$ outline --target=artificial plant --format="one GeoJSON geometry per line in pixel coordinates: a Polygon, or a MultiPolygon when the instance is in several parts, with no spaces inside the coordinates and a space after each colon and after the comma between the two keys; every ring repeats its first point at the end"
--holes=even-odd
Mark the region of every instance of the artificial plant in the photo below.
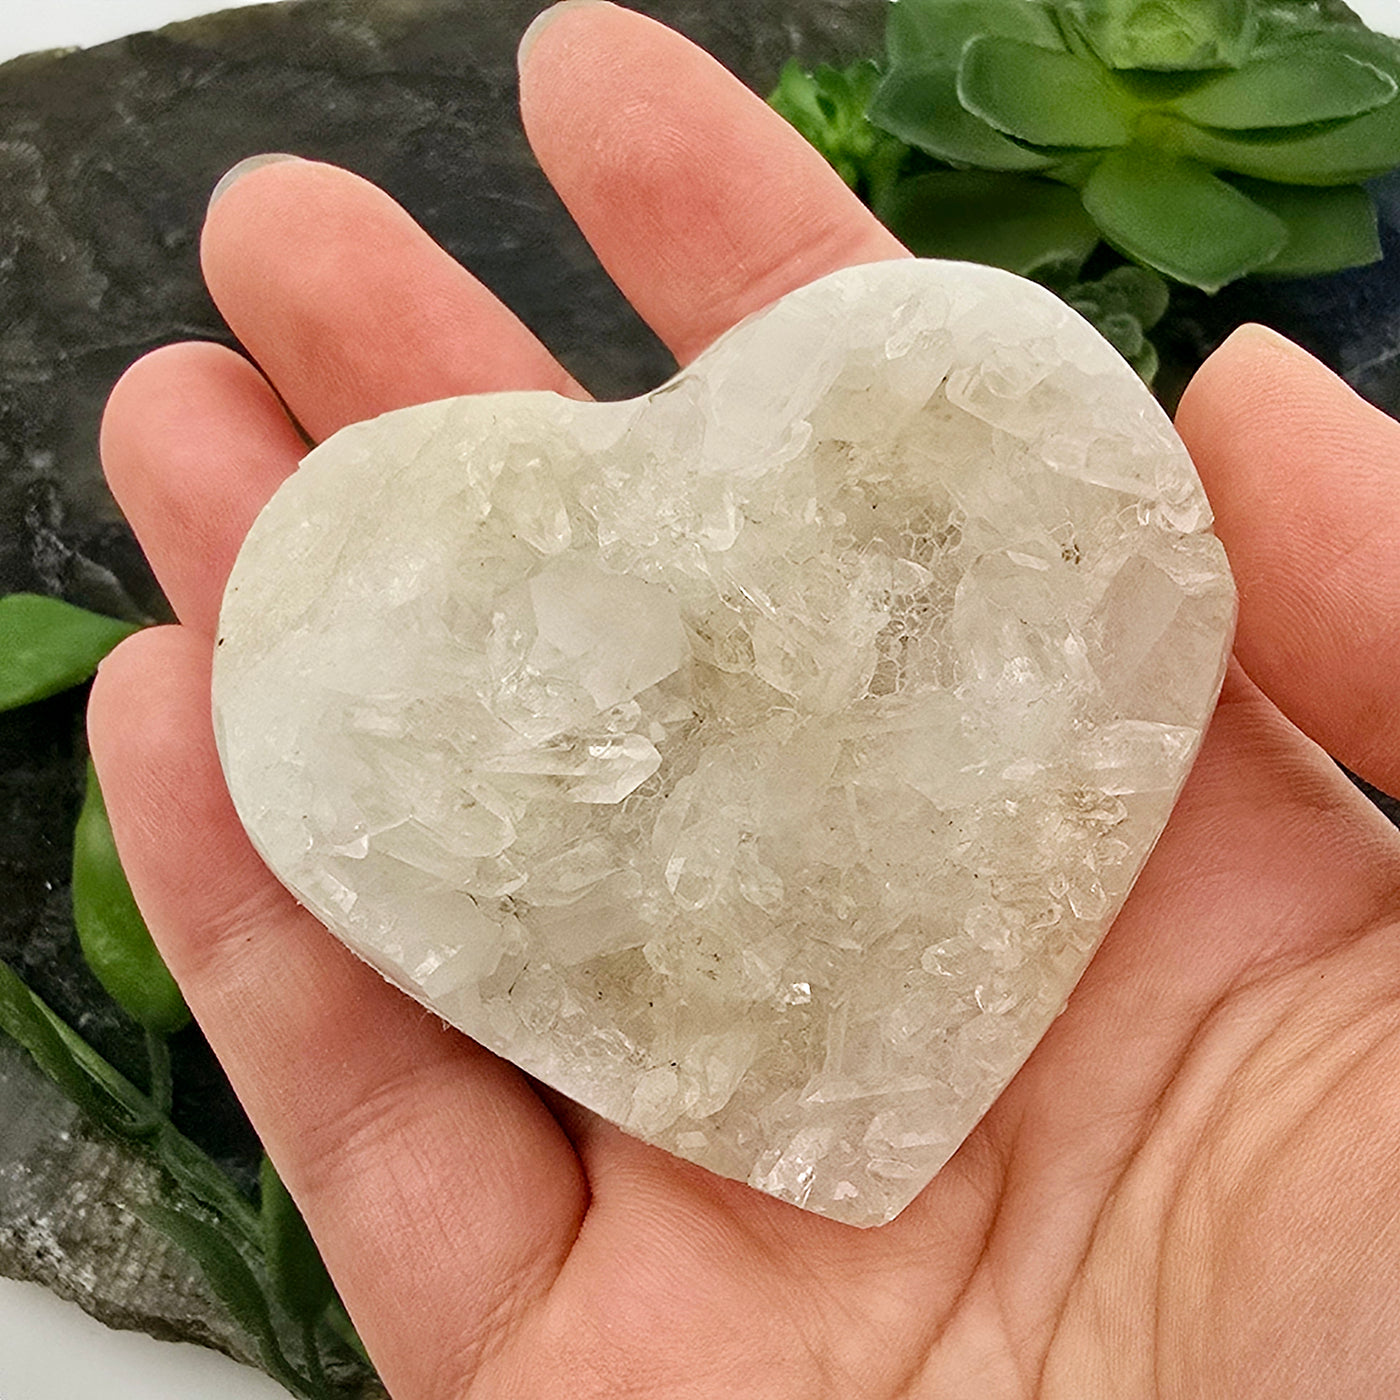
{"type": "MultiPolygon", "coordinates": [[[[1084,269],[1103,243],[1123,259],[1176,283],[1212,292],[1245,275],[1294,276],[1332,272],[1379,259],[1376,211],[1363,182],[1400,163],[1400,42],[1372,32],[1335,0],[896,0],[888,16],[885,57],[846,69],[785,67],[771,100],[828,158],[885,222],[920,255],[974,258],[1032,276],[1052,268],[1057,289],[1094,303],[1067,268],[1084,269]]],[[[1159,295],[1138,299],[1149,312],[1159,295]]]]}
{"type": "MultiPolygon", "coordinates": [[[[0,961],[0,1030],[19,1043],[95,1127],[145,1152],[161,1166],[168,1187],[165,1204],[149,1203],[137,1212],[196,1262],[214,1293],[257,1346],[264,1369],[301,1400],[329,1400],[373,1373],[297,1209],[264,1155],[258,1205],[246,1197],[206,1152],[174,1126],[170,1038],[189,1025],[189,1012],[143,921],[122,868],[92,761],[84,763],[82,804],[74,834],[72,880],[74,926],[81,953],[107,995],[145,1034],[149,1081],[143,1089],[121,1073],[0,961]]],[[[90,681],[105,654],[139,627],[43,595],[18,593],[0,597],[0,712],[33,703],[90,681]]]]}

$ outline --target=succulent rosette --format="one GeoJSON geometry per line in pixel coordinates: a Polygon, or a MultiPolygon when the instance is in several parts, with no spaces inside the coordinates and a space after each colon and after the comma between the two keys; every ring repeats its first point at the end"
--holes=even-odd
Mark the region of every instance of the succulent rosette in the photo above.
{"type": "Polygon", "coordinates": [[[996,227],[1016,244],[1010,260],[1033,264],[1086,255],[1100,237],[1131,259],[1177,281],[1212,291],[1246,274],[1308,275],[1364,264],[1380,257],[1374,207],[1362,182],[1400,163],[1400,42],[1369,31],[1343,5],[1299,0],[898,0],[891,10],[883,75],[866,109],[871,124],[944,165],[891,183],[880,211],[915,243],[955,242],[959,226],[996,227]]]}

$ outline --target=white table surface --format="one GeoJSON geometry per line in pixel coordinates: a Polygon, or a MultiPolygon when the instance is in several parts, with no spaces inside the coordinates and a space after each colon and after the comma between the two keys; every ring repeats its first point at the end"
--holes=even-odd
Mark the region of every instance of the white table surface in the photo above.
{"type": "Polygon", "coordinates": [[[1368,25],[1379,32],[1400,36],[1400,0],[1346,0],[1352,10],[1368,25]]]}
{"type": "Polygon", "coordinates": [[[52,48],[89,46],[180,20],[251,4],[254,0],[74,0],[5,0],[3,21],[0,25],[0,62],[23,53],[52,48]]]}
{"type": "MultiPolygon", "coordinates": [[[[0,62],[19,54],[44,48],[90,45],[178,20],[254,3],[258,0],[223,0],[223,4],[202,0],[3,0],[3,22],[0,26],[0,62]]],[[[1400,0],[1347,0],[1351,7],[1372,29],[1400,36],[1400,0]]]]}
{"type": "MultiPolygon", "coordinates": [[[[37,1286],[0,1279],[0,1400],[221,1400],[285,1400],[286,1392],[265,1377],[202,1348],[156,1342],[142,1335],[112,1332],[37,1286]]],[[[0,61],[38,49],[91,45],[181,19],[250,4],[257,0],[56,0],[4,0],[4,21],[0,28],[0,61]]],[[[1348,0],[1355,12],[1375,29],[1400,36],[1400,0],[1348,0]]]]}

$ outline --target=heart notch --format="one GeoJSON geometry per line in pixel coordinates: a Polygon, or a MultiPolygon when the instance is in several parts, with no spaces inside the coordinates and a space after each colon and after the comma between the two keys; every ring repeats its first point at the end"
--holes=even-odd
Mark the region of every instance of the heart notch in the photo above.
{"type": "Polygon", "coordinates": [[[225,594],[214,674],[215,729],[231,795],[255,846],[292,893],[384,976],[491,1050],[646,1141],[812,1211],[861,1226],[890,1220],[924,1187],[972,1130],[1063,1006],[1165,824],[1217,698],[1234,624],[1235,591],[1197,474],[1166,416],[1130,368],[1087,323],[1042,287],[988,267],[907,259],[846,269],[799,289],[737,326],[656,392],[621,403],[580,403],[546,392],[499,393],[421,405],[345,429],[314,450],[253,524],[225,594]]]}

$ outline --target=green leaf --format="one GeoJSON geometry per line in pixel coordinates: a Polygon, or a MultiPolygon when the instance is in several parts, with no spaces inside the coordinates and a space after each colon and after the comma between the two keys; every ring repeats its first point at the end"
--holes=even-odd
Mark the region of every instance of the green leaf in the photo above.
{"type": "Polygon", "coordinates": [[[1151,384],[1159,367],[1157,353],[1146,333],[1161,320],[1169,304],[1170,290],[1165,280],[1150,269],[1129,265],[1116,268],[1096,281],[1075,284],[1062,293],[1066,301],[1089,320],[1134,368],[1147,384],[1151,384]]]}
{"type": "Polygon", "coordinates": [[[815,71],[809,72],[796,57],[787,60],[780,72],[776,86],[766,99],[770,105],[813,144],[821,148],[820,137],[836,114],[831,107],[823,105],[822,86],[815,71]]]}
{"type": "Polygon", "coordinates": [[[1099,241],[1098,230],[1085,211],[1075,189],[1031,176],[980,171],[930,172],[900,181],[876,212],[906,246],[918,255],[984,263],[1026,275],[1051,262],[1081,265],[1099,241]]]}
{"type": "MultiPolygon", "coordinates": [[[[302,1303],[313,1306],[319,1290],[310,1261],[298,1256],[294,1224],[275,1202],[270,1211],[278,1223],[269,1227],[227,1177],[201,1150],[180,1134],[166,1118],[153,1112],[147,1099],[42,1002],[7,965],[0,963],[0,1029],[29,1052],[38,1065],[92,1121],[129,1138],[143,1119],[142,1136],[154,1125],[156,1153],[190,1203],[178,1209],[155,1203],[141,1206],[138,1213],[193,1257],[234,1317],[257,1339],[267,1371],[305,1400],[330,1400],[333,1390],[322,1381],[319,1344],[308,1326],[303,1333],[312,1379],[301,1376],[287,1361],[262,1284],[233,1239],[256,1261],[269,1233],[276,1236],[286,1276],[300,1281],[302,1303]],[[196,1201],[213,1208],[210,1218],[200,1213],[196,1201]]],[[[334,1345],[367,1362],[367,1358],[337,1304],[327,1320],[335,1335],[334,1345]]]]}
{"type": "Polygon", "coordinates": [[[1117,266],[1102,277],[1091,281],[1079,281],[1076,268],[1061,266],[1042,269],[1035,276],[1082,315],[1123,355],[1146,383],[1151,384],[1159,366],[1157,353],[1146,333],[1165,315],[1170,299],[1170,287],[1158,273],[1143,267],[1130,264],[1117,266]]]}
{"type": "Polygon", "coordinates": [[[198,1201],[215,1209],[250,1244],[261,1246],[261,1227],[259,1218],[231,1181],[202,1150],[176,1130],[169,1120],[153,1112],[149,1100],[60,1018],[7,966],[0,962],[0,1029],[27,1050],[38,1065],[92,1121],[124,1138],[151,1138],[158,1157],[179,1187],[198,1201]]]}
{"type": "Polygon", "coordinates": [[[372,1369],[373,1364],[364,1345],[348,1315],[338,1295],[328,1309],[323,1329],[352,1356],[372,1369]]]}
{"type": "Polygon", "coordinates": [[[197,1202],[212,1209],[233,1226],[246,1244],[261,1248],[261,1225],[260,1218],[226,1173],[196,1145],[181,1134],[168,1120],[160,1123],[153,1143],[159,1160],[179,1187],[197,1202]]]}
{"type": "MultiPolygon", "coordinates": [[[[0,1028],[23,1047],[41,1069],[77,1107],[100,1123],[126,1136],[140,1115],[121,1104],[97,1081],[71,1043],[61,1020],[33,993],[10,967],[0,962],[0,1028]]],[[[139,1093],[130,1086],[133,1100],[139,1093]]]]}
{"type": "Polygon", "coordinates": [[[879,79],[879,71],[873,61],[860,61],[844,71],[824,64],[809,73],[794,59],[790,59],[781,71],[778,84],[767,100],[831,163],[848,186],[857,190],[868,181],[868,166],[878,147],[891,139],[869,123],[864,111],[879,79]]]}
{"type": "Polygon", "coordinates": [[[891,66],[936,67],[955,68],[965,43],[972,38],[989,33],[1017,39],[1049,49],[1064,49],[1063,37],[1049,7],[1031,0],[897,0],[889,12],[886,28],[886,47],[891,66]]]}
{"type": "Polygon", "coordinates": [[[868,110],[869,120],[901,140],[943,161],[995,171],[1030,171],[1050,169],[1056,162],[1056,157],[1033,151],[1006,138],[963,108],[957,97],[955,76],[951,70],[902,68],[886,74],[868,110]]]}
{"type": "Polygon", "coordinates": [[[1173,138],[1184,153],[1212,167],[1279,183],[1321,186],[1352,184],[1383,174],[1400,164],[1400,97],[1362,115],[1325,129],[1298,128],[1283,132],[1229,134],[1180,122],[1173,138]]]}
{"type": "Polygon", "coordinates": [[[13,593],[0,598],[0,711],[32,703],[89,680],[106,654],[127,636],[140,629],[136,625],[96,614],[51,597],[27,593],[13,593]]]}
{"type": "Polygon", "coordinates": [[[274,1296],[291,1317],[302,1322],[316,1322],[322,1317],[336,1292],[317,1247],[297,1207],[269,1158],[263,1157],[261,1169],[261,1215],[264,1253],[274,1296]]]}
{"type": "Polygon", "coordinates": [[[1324,274],[1376,262],[1382,257],[1375,205],[1364,187],[1303,188],[1256,181],[1235,181],[1251,200],[1273,213],[1288,229],[1288,243],[1273,260],[1258,270],[1261,276],[1304,276],[1324,274]]]}
{"type": "Polygon", "coordinates": [[[809,74],[794,60],[788,60],[768,101],[824,156],[850,188],[869,204],[882,197],[897,177],[910,151],[904,143],[871,123],[864,114],[881,76],[877,64],[865,59],[840,70],[823,64],[809,74]]]}
{"type": "Polygon", "coordinates": [[[1110,153],[1097,167],[1083,189],[1084,205],[1110,243],[1132,258],[1179,281],[1212,291],[1268,262],[1282,250],[1289,236],[1283,222],[1200,165],[1137,146],[1110,153]]]}
{"type": "Polygon", "coordinates": [[[239,1324],[256,1340],[264,1366],[270,1375],[297,1396],[320,1400],[316,1390],[288,1361],[275,1328],[266,1295],[255,1274],[218,1225],[198,1215],[152,1203],[137,1206],[136,1213],[149,1224],[163,1233],[198,1264],[211,1288],[239,1324]]]}
{"type": "Polygon", "coordinates": [[[1253,32],[1253,16],[1250,0],[1061,0],[1061,12],[1098,56],[1112,68],[1169,71],[1205,69],[1238,64],[1249,51],[1253,32]]]}
{"type": "Polygon", "coordinates": [[[1155,346],[1150,340],[1144,339],[1140,348],[1137,352],[1126,357],[1134,370],[1149,388],[1153,385],[1160,366],[1160,356],[1155,346]]]}
{"type": "Polygon", "coordinates": [[[1100,279],[1087,282],[1076,282],[1064,287],[1049,283],[1071,305],[1102,329],[1104,323],[1117,324],[1120,319],[1130,319],[1143,331],[1149,330],[1161,320],[1169,305],[1171,289],[1162,277],[1150,269],[1133,265],[1116,267],[1100,279]]]}
{"type": "Polygon", "coordinates": [[[1100,332],[1124,358],[1130,360],[1140,354],[1146,340],[1144,328],[1133,316],[1123,313],[1105,313],[1100,310],[1095,325],[1100,332]]]}
{"type": "Polygon", "coordinates": [[[1171,294],[1169,285],[1161,276],[1146,268],[1129,265],[1114,269],[1094,284],[1099,305],[1111,313],[1119,312],[1132,315],[1146,331],[1159,324],[1169,307],[1171,294]]]}
{"type": "Polygon", "coordinates": [[[1346,55],[1323,49],[1320,53],[1297,51],[1260,59],[1210,81],[1175,100],[1173,109],[1200,125],[1236,130],[1303,125],[1356,116],[1374,109],[1396,96],[1397,84],[1388,73],[1346,55]]]}
{"type": "Polygon", "coordinates": [[[189,1024],[190,1014],[177,985],[162,960],[136,904],[119,858],[95,768],[88,762],[85,800],[75,830],[72,871],[73,919],[85,960],[114,1001],[144,1028],[160,1035],[169,1035],[189,1024]]]}
{"type": "Polygon", "coordinates": [[[956,93],[964,108],[1007,135],[1044,147],[1101,148],[1119,146],[1129,140],[1132,103],[1096,62],[1066,53],[1055,53],[1015,40],[983,36],[967,43],[958,70],[956,93]]]}
{"type": "Polygon", "coordinates": [[[1260,8],[1253,58],[1288,52],[1320,52],[1324,49],[1373,64],[1396,76],[1400,58],[1400,39],[1370,30],[1348,11],[1329,18],[1291,0],[1260,8]]]}

